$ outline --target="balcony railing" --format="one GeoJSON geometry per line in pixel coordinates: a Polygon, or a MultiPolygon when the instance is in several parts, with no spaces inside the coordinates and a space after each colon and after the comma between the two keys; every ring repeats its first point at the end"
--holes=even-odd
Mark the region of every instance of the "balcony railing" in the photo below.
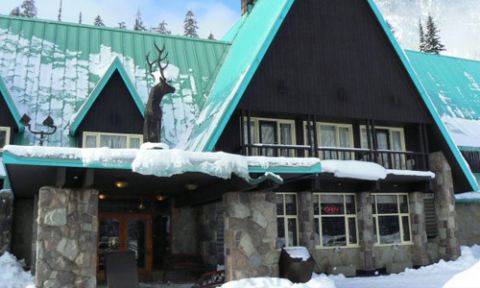
{"type": "Polygon", "coordinates": [[[428,170],[428,162],[426,153],[406,151],[375,150],[360,148],[319,147],[317,149],[308,145],[289,145],[267,144],[245,144],[242,149],[244,155],[249,155],[279,157],[317,157],[323,160],[352,160],[374,162],[379,164],[387,169],[404,170],[413,170],[424,171],[428,170]]]}

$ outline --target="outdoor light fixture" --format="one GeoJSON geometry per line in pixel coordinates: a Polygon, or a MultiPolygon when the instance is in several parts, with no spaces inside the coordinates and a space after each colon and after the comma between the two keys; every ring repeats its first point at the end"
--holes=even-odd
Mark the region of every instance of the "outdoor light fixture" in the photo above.
{"type": "Polygon", "coordinates": [[[51,116],[47,116],[43,122],[42,123],[43,126],[47,127],[47,131],[36,131],[31,128],[31,119],[26,113],[21,117],[20,122],[26,127],[27,127],[28,131],[34,135],[39,135],[39,145],[42,147],[46,136],[52,135],[56,132],[57,128],[51,116]]]}
{"type": "Polygon", "coordinates": [[[138,204],[138,209],[141,210],[145,209],[145,206],[143,202],[143,199],[141,199],[139,206],[138,204]]]}
{"type": "Polygon", "coordinates": [[[105,200],[106,199],[106,195],[104,194],[99,194],[98,198],[101,200],[105,200]]]}
{"type": "Polygon", "coordinates": [[[186,185],[184,186],[187,190],[192,191],[196,190],[198,187],[198,185],[193,183],[186,183],[188,184],[184,184],[186,185]]]}
{"type": "Polygon", "coordinates": [[[128,186],[128,182],[127,182],[123,180],[119,180],[114,183],[117,188],[122,189],[127,187],[128,186]]]}
{"type": "Polygon", "coordinates": [[[166,200],[168,198],[164,195],[161,194],[156,196],[156,200],[161,202],[162,201],[166,200]]]}

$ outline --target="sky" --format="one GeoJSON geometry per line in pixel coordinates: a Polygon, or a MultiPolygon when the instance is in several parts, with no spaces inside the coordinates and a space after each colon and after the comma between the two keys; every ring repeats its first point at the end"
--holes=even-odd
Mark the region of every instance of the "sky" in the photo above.
{"type": "MultiPolygon", "coordinates": [[[[128,28],[132,28],[137,11],[140,10],[145,26],[148,28],[156,26],[164,19],[168,24],[168,28],[175,34],[183,34],[183,22],[186,12],[191,9],[196,16],[199,27],[199,31],[200,37],[206,38],[212,32],[216,38],[221,38],[235,22],[240,16],[240,0],[63,0],[63,4],[62,21],[78,23],[79,13],[82,12],[83,24],[92,24],[95,17],[99,14],[103,19],[105,24],[110,27],[117,27],[119,22],[124,21],[128,28]]],[[[35,0],[38,11],[37,18],[56,20],[57,18],[60,0],[35,0]]],[[[20,5],[24,1],[20,0],[0,0],[0,14],[9,14],[11,10],[20,5]]]]}

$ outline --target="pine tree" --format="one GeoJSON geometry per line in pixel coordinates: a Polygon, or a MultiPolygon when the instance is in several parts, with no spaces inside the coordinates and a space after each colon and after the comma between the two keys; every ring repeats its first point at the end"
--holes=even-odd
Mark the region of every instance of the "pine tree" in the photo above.
{"type": "Polygon", "coordinates": [[[212,34],[214,33],[210,33],[208,37],[209,40],[216,40],[214,35],[212,34]]]}
{"type": "Polygon", "coordinates": [[[81,24],[82,24],[82,12],[79,13],[79,18],[78,23],[81,24]]]}
{"type": "Polygon", "coordinates": [[[35,0],[24,0],[22,4],[21,3],[21,8],[23,9],[21,12],[21,16],[32,18],[36,17],[37,13],[37,9],[35,4],[35,0]]]}
{"type": "Polygon", "coordinates": [[[117,24],[119,25],[118,28],[121,29],[126,29],[126,23],[123,21],[122,21],[117,24]]]}
{"type": "Polygon", "coordinates": [[[196,19],[195,16],[191,10],[189,10],[186,14],[184,22],[184,36],[192,38],[199,38],[197,31],[198,27],[199,29],[198,24],[196,19]]]}
{"type": "Polygon", "coordinates": [[[136,16],[134,27],[134,30],[139,31],[145,31],[146,29],[143,23],[143,22],[140,10],[138,10],[136,16]]]}
{"type": "Polygon", "coordinates": [[[392,33],[393,34],[395,34],[395,30],[389,21],[386,21],[387,26],[388,26],[392,33]]]}
{"type": "Polygon", "coordinates": [[[62,17],[62,0],[60,0],[59,10],[58,13],[58,18],[57,16],[58,21],[61,21],[62,17]]]}
{"type": "Polygon", "coordinates": [[[162,20],[163,21],[159,23],[158,27],[154,28],[153,27],[153,31],[157,32],[157,33],[170,35],[171,33],[171,31],[167,29],[168,23],[167,25],[166,21],[162,20]]]}
{"type": "Polygon", "coordinates": [[[426,44],[425,41],[425,35],[423,27],[421,20],[419,20],[419,49],[421,52],[425,52],[425,48],[426,44]]]}
{"type": "Polygon", "coordinates": [[[105,25],[100,15],[97,15],[94,21],[94,25],[97,26],[104,27],[105,25]]]}
{"type": "Polygon", "coordinates": [[[20,6],[19,8],[17,5],[17,7],[13,9],[10,13],[11,16],[21,16],[20,6]]]}
{"type": "Polygon", "coordinates": [[[440,51],[441,52],[446,50],[444,45],[441,43],[439,33],[440,32],[435,23],[432,16],[428,16],[425,37],[425,53],[440,54],[440,51]]]}

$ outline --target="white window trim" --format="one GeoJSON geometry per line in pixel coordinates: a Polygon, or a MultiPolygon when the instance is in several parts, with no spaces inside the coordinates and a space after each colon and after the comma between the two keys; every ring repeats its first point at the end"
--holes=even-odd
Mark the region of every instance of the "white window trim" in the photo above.
{"type": "Polygon", "coordinates": [[[127,137],[127,148],[130,148],[130,140],[133,139],[139,139],[140,141],[140,146],[143,142],[143,135],[139,134],[132,134],[118,133],[114,133],[98,132],[84,131],[82,137],[82,147],[86,149],[86,140],[88,136],[91,136],[96,137],[96,147],[101,149],[100,144],[100,137],[104,135],[107,136],[123,136],[127,137]]]}
{"type": "MultiPolygon", "coordinates": [[[[5,145],[9,145],[10,143],[10,137],[11,129],[12,128],[8,127],[1,126],[0,129],[0,131],[2,131],[6,132],[5,145]]],[[[0,147],[0,151],[3,151],[3,147],[0,147]]]]}
{"type": "MultiPolygon", "coordinates": [[[[276,211],[276,218],[283,218],[284,220],[285,243],[285,247],[291,247],[288,245],[290,241],[288,233],[288,219],[295,219],[296,225],[296,238],[297,247],[299,244],[299,233],[298,212],[298,197],[297,193],[277,192],[274,194],[277,196],[282,196],[283,211],[284,213],[280,215],[276,211]],[[287,215],[286,212],[286,203],[285,196],[288,196],[286,195],[291,195],[295,196],[296,211],[296,215],[287,215]]],[[[278,234],[277,237],[278,239],[278,234]]]]}
{"type": "MultiPolygon", "coordinates": [[[[260,141],[260,127],[259,122],[263,121],[276,122],[277,137],[280,139],[281,137],[280,132],[281,134],[281,124],[289,124],[292,128],[291,139],[292,146],[296,145],[296,133],[295,120],[286,119],[270,118],[254,117],[250,117],[250,122],[254,123],[253,127],[254,131],[254,139],[250,139],[253,143],[250,144],[263,144],[260,141]]],[[[252,149],[252,155],[258,155],[257,148],[252,149]]],[[[247,123],[247,128],[250,123],[248,123],[248,117],[244,117],[244,122],[242,123],[247,123]]],[[[244,135],[247,134],[248,136],[248,131],[244,131],[244,135]]],[[[248,139],[244,139],[244,141],[246,144],[248,139]]],[[[275,144],[280,146],[284,144],[275,144]]],[[[245,126],[241,128],[245,130],[245,126]]]]}
{"type": "Polygon", "coordinates": [[[357,212],[357,199],[356,194],[352,193],[313,193],[313,197],[318,197],[319,202],[319,206],[320,204],[320,196],[331,195],[338,196],[343,196],[343,206],[344,212],[343,214],[327,215],[321,215],[320,207],[319,208],[319,215],[314,214],[314,219],[318,219],[319,231],[319,239],[320,245],[315,244],[316,249],[326,249],[349,248],[360,248],[359,239],[358,221],[357,212]],[[322,222],[321,224],[322,218],[329,218],[332,217],[344,217],[345,224],[345,228],[347,245],[343,246],[323,246],[322,222]],[[349,228],[348,221],[351,217],[355,219],[355,223],[357,234],[357,243],[353,244],[349,244],[349,237],[350,233],[349,228]],[[353,196],[355,203],[355,210],[356,208],[355,214],[346,214],[346,196],[353,196]]]}
{"type": "Polygon", "coordinates": [[[375,247],[387,247],[392,246],[413,245],[412,234],[409,197],[408,193],[372,193],[376,213],[372,213],[372,221],[374,221],[375,228],[377,232],[376,238],[376,242],[374,244],[375,247]],[[400,238],[401,242],[399,243],[384,244],[380,243],[379,223],[378,216],[397,216],[399,220],[400,234],[400,238]],[[383,213],[379,214],[377,205],[376,196],[396,196],[397,200],[397,205],[398,213],[383,213]],[[402,217],[408,217],[408,221],[410,236],[410,241],[404,241],[404,235],[402,217]],[[400,212],[400,203],[399,196],[407,196],[408,213],[404,213],[400,212]]]}
{"type": "MultiPolygon", "coordinates": [[[[397,151],[398,150],[389,150],[387,151],[398,152],[406,152],[406,145],[404,129],[403,127],[398,127],[378,126],[374,126],[374,129],[387,130],[389,131],[389,138],[390,144],[393,143],[392,138],[392,132],[400,132],[401,142],[401,150],[397,151]]],[[[360,143],[363,143],[364,140],[369,140],[362,137],[364,137],[362,131],[366,129],[366,125],[360,125],[360,135],[361,139],[360,143]]],[[[364,148],[369,148],[367,147],[361,147],[364,148]]]]}
{"type": "MultiPolygon", "coordinates": [[[[353,125],[349,124],[329,122],[316,122],[315,128],[316,130],[317,149],[320,148],[333,148],[331,149],[340,148],[349,148],[354,149],[354,144],[353,125]],[[321,141],[321,126],[334,126],[336,131],[336,146],[328,147],[324,147],[320,145],[321,141]],[[349,132],[349,139],[350,145],[347,147],[339,147],[340,140],[340,136],[339,129],[341,128],[347,128],[349,132]]],[[[303,120],[304,138],[304,143],[309,143],[308,136],[308,122],[303,120]]],[[[351,158],[354,159],[354,153],[352,152],[351,158]]],[[[307,155],[309,155],[310,151],[306,151],[307,155]]],[[[307,145],[309,144],[304,144],[307,145]]]]}

